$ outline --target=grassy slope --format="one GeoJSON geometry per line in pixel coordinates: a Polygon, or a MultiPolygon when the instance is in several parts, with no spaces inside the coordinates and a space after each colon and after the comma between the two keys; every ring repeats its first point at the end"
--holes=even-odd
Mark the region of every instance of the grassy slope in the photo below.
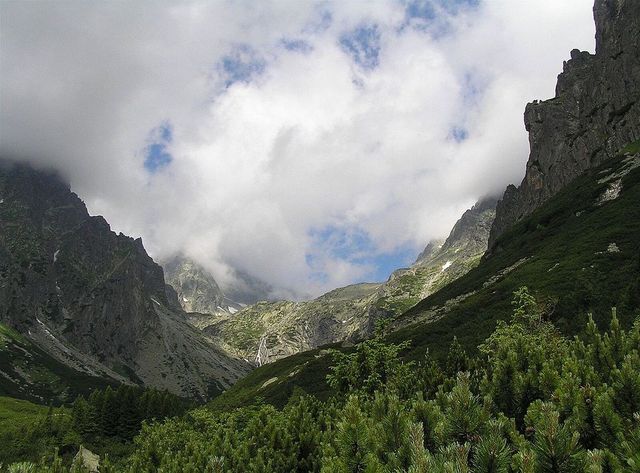
{"type": "MultiPolygon", "coordinates": [[[[471,351],[492,332],[498,320],[509,317],[511,312],[510,301],[514,290],[523,285],[529,286],[538,297],[554,306],[552,319],[567,334],[577,333],[583,326],[588,312],[593,312],[596,320],[608,320],[610,307],[617,306],[622,323],[629,326],[640,305],[640,168],[636,168],[622,179],[623,189],[619,197],[602,205],[595,205],[609,184],[596,182],[624,165],[624,159],[621,155],[584,174],[531,215],[516,225],[501,237],[492,255],[471,271],[421,302],[400,317],[400,321],[419,320],[431,310],[460,295],[473,293],[435,322],[417,322],[393,333],[389,337],[392,341],[411,340],[412,346],[405,355],[407,359],[420,359],[427,349],[438,358],[445,354],[454,335],[471,351]],[[502,277],[494,277],[526,256],[526,261],[502,277]],[[610,243],[615,243],[620,252],[607,252],[610,243]],[[483,288],[492,277],[496,281],[483,288]]],[[[280,406],[297,386],[308,392],[324,397],[329,394],[324,378],[331,363],[330,356],[320,356],[321,349],[293,356],[259,368],[211,403],[212,407],[222,408],[250,403],[257,397],[280,406]]],[[[639,142],[624,151],[639,152],[639,142]]]]}
{"type": "Polygon", "coordinates": [[[405,318],[418,317],[433,307],[442,306],[446,301],[462,294],[478,291],[460,303],[440,320],[426,326],[418,324],[393,333],[391,340],[413,339],[414,349],[407,355],[412,358],[420,357],[427,347],[437,355],[442,355],[454,335],[469,349],[473,349],[494,330],[496,321],[509,315],[511,295],[520,286],[527,285],[542,299],[555,306],[551,318],[566,334],[576,333],[583,327],[588,313],[592,312],[596,320],[608,320],[610,307],[618,305],[621,322],[630,324],[638,308],[638,280],[640,272],[640,199],[640,169],[636,168],[622,179],[623,190],[618,198],[600,205],[595,205],[609,184],[596,182],[623,165],[623,158],[618,157],[583,175],[530,216],[516,225],[500,238],[492,255],[477,268],[420,303],[401,317],[405,318]],[[492,277],[525,257],[527,261],[486,288],[481,287],[492,277]],[[620,252],[606,251],[611,243],[615,243],[620,252]]]}
{"type": "Polygon", "coordinates": [[[11,424],[16,425],[30,423],[45,415],[49,407],[36,404],[23,400],[0,396],[0,425],[6,426],[11,424]]]}
{"type": "Polygon", "coordinates": [[[108,384],[105,380],[87,375],[67,367],[44,352],[19,333],[0,323],[0,396],[9,396],[33,401],[46,403],[53,399],[54,404],[72,401],[79,394],[87,394],[97,388],[104,388],[108,384]]]}

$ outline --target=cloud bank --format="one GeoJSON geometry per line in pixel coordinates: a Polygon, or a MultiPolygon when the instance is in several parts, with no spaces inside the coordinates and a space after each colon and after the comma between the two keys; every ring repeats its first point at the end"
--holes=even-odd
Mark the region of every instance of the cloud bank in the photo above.
{"type": "Polygon", "coordinates": [[[527,101],[553,96],[556,76],[572,48],[594,50],[591,0],[461,0],[291,1],[221,2],[1,2],[0,7],[0,154],[60,170],[93,213],[104,215],[116,231],[143,238],[146,248],[157,259],[181,251],[201,261],[223,285],[231,283],[234,268],[271,283],[278,295],[307,297],[350,282],[385,278],[393,268],[409,263],[431,238],[444,236],[462,212],[482,196],[500,194],[508,183],[521,181],[529,148],[521,117],[527,101]]]}

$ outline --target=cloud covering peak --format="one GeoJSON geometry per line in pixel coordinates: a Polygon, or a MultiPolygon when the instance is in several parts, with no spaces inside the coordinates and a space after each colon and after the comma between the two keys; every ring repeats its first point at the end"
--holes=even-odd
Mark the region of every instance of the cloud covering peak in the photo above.
{"type": "Polygon", "coordinates": [[[444,236],[462,212],[482,196],[500,193],[506,184],[521,180],[529,149],[521,118],[526,101],[553,96],[556,75],[571,48],[594,49],[591,0],[458,0],[379,0],[368,2],[259,1],[255,2],[0,2],[0,154],[62,171],[93,213],[104,215],[115,230],[143,238],[148,251],[158,259],[182,251],[208,267],[223,286],[230,282],[234,268],[268,282],[280,293],[304,297],[355,281],[384,278],[393,266],[409,263],[429,239],[444,236]]]}

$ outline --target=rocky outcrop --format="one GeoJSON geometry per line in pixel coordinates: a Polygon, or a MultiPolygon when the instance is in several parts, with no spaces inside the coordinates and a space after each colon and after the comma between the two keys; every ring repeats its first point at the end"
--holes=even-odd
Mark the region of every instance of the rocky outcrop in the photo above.
{"type": "Polygon", "coordinates": [[[395,271],[386,283],[358,284],[336,289],[311,301],[297,302],[285,301],[256,303],[230,317],[212,317],[207,320],[191,317],[190,321],[227,350],[238,355],[255,364],[261,364],[327,344],[341,342],[351,343],[371,335],[379,318],[391,318],[402,313],[449,282],[461,276],[478,264],[482,255],[486,249],[489,232],[495,213],[495,199],[485,199],[464,213],[444,242],[431,242],[420,255],[412,267],[395,271]]]}
{"type": "Polygon", "coordinates": [[[166,282],[173,290],[181,307],[185,312],[207,314],[234,313],[241,309],[240,304],[234,302],[226,297],[211,274],[203,267],[191,259],[181,255],[177,255],[162,264],[164,270],[166,282]]]}
{"type": "Polygon", "coordinates": [[[465,211],[461,217],[456,223],[445,241],[439,246],[430,243],[418,257],[413,266],[419,266],[427,264],[440,255],[452,250],[454,254],[458,254],[467,258],[474,255],[482,254],[487,248],[489,233],[495,217],[495,211],[498,199],[489,197],[481,200],[475,204],[472,208],[465,211]]]}
{"type": "Polygon", "coordinates": [[[625,145],[640,138],[640,3],[636,0],[596,0],[594,10],[596,29],[596,55],[576,50],[571,51],[571,59],[565,62],[563,72],[558,76],[555,98],[544,101],[536,101],[527,105],[525,112],[525,126],[529,134],[530,154],[524,179],[518,188],[510,184],[498,205],[488,247],[493,248],[499,236],[515,223],[532,212],[584,171],[614,156],[625,145]]]}
{"type": "Polygon", "coordinates": [[[223,390],[248,369],[244,363],[227,357],[187,323],[183,314],[176,313],[168,300],[162,268],[147,255],[141,240],[113,233],[103,217],[89,215],[84,204],[59,177],[51,173],[36,171],[29,167],[2,161],[0,168],[0,321],[27,335],[48,353],[68,364],[73,353],[76,366],[80,353],[87,358],[87,364],[100,364],[133,382],[168,389],[177,394],[194,397],[205,397],[210,389],[223,390]]]}

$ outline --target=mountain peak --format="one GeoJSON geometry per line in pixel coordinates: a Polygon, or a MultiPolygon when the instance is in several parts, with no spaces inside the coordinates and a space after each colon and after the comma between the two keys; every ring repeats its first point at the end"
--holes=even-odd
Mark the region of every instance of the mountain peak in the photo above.
{"type": "Polygon", "coordinates": [[[640,2],[633,0],[597,0],[594,7],[596,27],[596,55],[574,49],[558,78],[555,97],[549,100],[531,102],[525,109],[525,128],[529,132],[530,154],[524,179],[519,187],[509,186],[498,204],[488,246],[493,249],[499,236],[515,223],[532,212],[583,172],[614,156],[626,144],[640,138],[640,75],[638,68],[640,53],[640,2]]]}

